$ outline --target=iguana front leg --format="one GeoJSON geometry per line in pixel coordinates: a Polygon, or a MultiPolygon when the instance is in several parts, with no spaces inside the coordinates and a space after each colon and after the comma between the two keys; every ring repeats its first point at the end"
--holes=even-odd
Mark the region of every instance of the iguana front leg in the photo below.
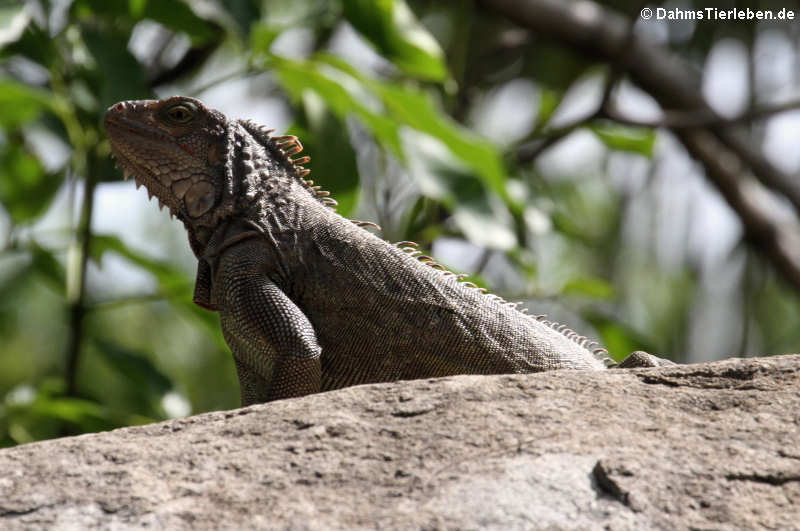
{"type": "Polygon", "coordinates": [[[263,250],[253,246],[251,240],[228,248],[222,253],[214,277],[214,291],[219,310],[224,336],[234,355],[241,388],[242,406],[319,392],[321,383],[320,347],[317,342],[312,324],[305,315],[268,276],[263,250]]]}

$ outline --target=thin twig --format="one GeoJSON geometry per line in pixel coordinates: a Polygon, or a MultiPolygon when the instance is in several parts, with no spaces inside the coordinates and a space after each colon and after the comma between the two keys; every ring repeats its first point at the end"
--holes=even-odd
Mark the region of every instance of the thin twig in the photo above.
{"type": "Polygon", "coordinates": [[[197,96],[210,89],[218,85],[233,79],[242,78],[262,73],[252,71],[248,66],[247,68],[231,72],[214,79],[198,87],[192,88],[189,94],[192,96],[197,96]]]}
{"type": "Polygon", "coordinates": [[[674,129],[743,124],[775,115],[800,109],[800,100],[775,104],[755,106],[735,117],[723,117],[709,109],[700,109],[687,112],[672,110],[665,112],[663,117],[657,120],[641,120],[629,117],[623,113],[613,104],[608,104],[604,109],[602,114],[609,119],[625,125],[653,128],[669,128],[674,129]]]}
{"type": "Polygon", "coordinates": [[[585,126],[591,121],[597,117],[597,111],[588,116],[582,117],[564,126],[547,130],[541,133],[539,139],[524,143],[517,148],[517,161],[521,164],[527,164],[532,162],[538,158],[542,153],[562,140],[576,130],[585,126]]]}
{"type": "MultiPolygon", "coordinates": [[[[610,63],[609,71],[605,79],[603,93],[597,109],[591,114],[562,127],[546,132],[544,140],[534,143],[527,143],[520,146],[517,157],[519,163],[523,164],[532,162],[548,149],[576,130],[585,126],[592,121],[603,116],[612,99],[613,92],[626,71],[630,56],[625,51],[629,49],[634,37],[636,17],[631,17],[626,36],[622,43],[614,61],[610,63]]],[[[634,11],[637,13],[647,4],[643,3],[634,11]]]]}

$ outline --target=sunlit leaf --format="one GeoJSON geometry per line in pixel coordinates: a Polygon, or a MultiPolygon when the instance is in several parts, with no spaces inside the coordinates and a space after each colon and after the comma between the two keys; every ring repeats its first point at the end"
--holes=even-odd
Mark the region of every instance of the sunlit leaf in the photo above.
{"type": "Polygon", "coordinates": [[[386,117],[382,108],[369,108],[360,95],[349,92],[346,87],[356,90],[366,90],[354,79],[346,79],[347,73],[331,70],[321,73],[318,63],[293,61],[284,58],[274,57],[270,61],[270,65],[274,68],[282,85],[295,103],[300,104],[306,91],[315,91],[341,120],[347,118],[351,113],[358,117],[376,138],[384,145],[397,154],[401,154],[400,140],[397,125],[394,121],[386,117]],[[339,76],[337,80],[329,76],[339,76]]]}
{"type": "Polygon", "coordinates": [[[340,19],[341,9],[339,2],[333,2],[329,0],[303,0],[302,2],[281,0],[252,0],[260,5],[262,16],[261,21],[270,26],[282,28],[295,28],[311,24],[317,28],[334,26],[340,19]]]}
{"type": "MultiPolygon", "coordinates": [[[[496,193],[513,207],[513,203],[508,195],[505,185],[506,175],[499,155],[491,144],[462,128],[435,106],[423,92],[411,88],[384,83],[368,78],[340,59],[326,54],[318,54],[317,59],[320,63],[332,66],[348,77],[347,84],[357,84],[359,88],[374,99],[378,98],[379,104],[392,119],[389,124],[403,124],[434,137],[442,142],[459,158],[476,171],[487,187],[496,193]]],[[[378,110],[372,110],[360,105],[359,116],[370,114],[372,121],[379,118],[378,110]]],[[[350,112],[346,101],[336,100],[334,109],[340,113],[350,112]]],[[[308,62],[303,65],[308,71],[318,71],[323,69],[315,62],[308,62]]],[[[331,70],[325,70],[327,75],[331,75],[331,70]]],[[[344,92],[340,85],[337,89],[344,92]]],[[[386,137],[379,135],[379,140],[386,137]]]]}
{"type": "Polygon", "coordinates": [[[510,202],[505,185],[506,175],[497,151],[486,141],[461,128],[446,115],[433,105],[428,96],[419,91],[389,84],[375,85],[389,111],[397,121],[436,138],[447,146],[453,154],[474,169],[490,190],[494,191],[500,197],[510,202]]]}
{"type": "Polygon", "coordinates": [[[405,72],[418,78],[435,81],[443,81],[447,75],[442,51],[435,40],[416,19],[404,0],[343,0],[344,16],[381,54],[405,72]]]}
{"type": "Polygon", "coordinates": [[[452,210],[456,223],[478,241],[494,248],[509,249],[514,242],[507,210],[484,190],[489,189],[514,208],[518,207],[509,197],[505,184],[505,172],[498,153],[490,144],[461,128],[434,105],[424,93],[414,89],[392,85],[367,78],[336,57],[321,54],[313,61],[298,62],[274,56],[273,60],[285,89],[300,103],[305,92],[314,91],[336,115],[343,118],[352,113],[361,118],[378,140],[403,158],[409,155],[406,150],[420,148],[414,155],[412,174],[420,180],[423,192],[431,197],[444,200],[452,210]],[[398,124],[424,134],[427,140],[420,136],[410,143],[405,138],[402,147],[398,145],[398,124]],[[427,152],[425,146],[438,146],[427,152]]]}
{"type": "Polygon", "coordinates": [[[18,40],[30,21],[30,17],[23,2],[10,5],[0,5],[0,47],[1,47],[18,40]]]}
{"type": "Polygon", "coordinates": [[[509,196],[506,187],[506,175],[500,155],[491,143],[459,125],[434,104],[425,92],[405,86],[381,82],[365,76],[343,60],[329,54],[317,54],[316,59],[348,74],[378,97],[388,113],[394,121],[435,137],[446,145],[454,155],[476,171],[487,187],[494,192],[516,210],[516,206],[509,196]]]}
{"type": "Polygon", "coordinates": [[[259,53],[268,53],[271,46],[276,37],[280,34],[280,29],[261,23],[253,24],[250,34],[250,44],[253,51],[259,53]]]}
{"type": "Polygon", "coordinates": [[[655,131],[649,128],[633,127],[609,123],[595,123],[589,127],[602,142],[611,149],[636,153],[649,157],[652,156],[655,140],[655,131]]]}
{"type": "Polygon", "coordinates": [[[537,127],[541,128],[547,124],[557,108],[561,100],[561,96],[556,91],[544,88],[540,92],[538,111],[536,118],[537,122],[537,127]]]}
{"type": "Polygon", "coordinates": [[[424,195],[439,200],[451,210],[456,223],[472,242],[491,248],[507,250],[513,247],[516,243],[510,214],[494,196],[487,194],[482,182],[469,167],[453,155],[439,139],[407,129],[403,132],[404,148],[411,173],[424,195]]]}
{"type": "Polygon", "coordinates": [[[565,284],[562,289],[562,294],[576,294],[596,298],[609,299],[615,296],[614,286],[602,278],[585,276],[572,279],[565,284]]]}

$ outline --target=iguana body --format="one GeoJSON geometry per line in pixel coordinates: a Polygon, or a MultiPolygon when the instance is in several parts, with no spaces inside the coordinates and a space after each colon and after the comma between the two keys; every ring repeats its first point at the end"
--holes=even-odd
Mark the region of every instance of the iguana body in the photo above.
{"type": "MultiPolygon", "coordinates": [[[[604,351],[593,342],[544,319],[526,315],[498,297],[485,294],[409,248],[410,242],[392,245],[335,213],[328,195],[303,178],[309,173],[300,165],[308,160],[290,158],[302,149],[294,136],[271,137],[270,132],[248,121],[231,120],[191,98],[177,97],[165,99],[121,102],[108,109],[105,122],[115,156],[134,178],[184,223],[199,263],[194,301],[201,306],[219,312],[224,336],[235,357],[244,405],[366,383],[462,374],[526,373],[553,369],[605,369],[604,351]]],[[[634,366],[656,364],[644,355],[636,355],[634,366]]]]}

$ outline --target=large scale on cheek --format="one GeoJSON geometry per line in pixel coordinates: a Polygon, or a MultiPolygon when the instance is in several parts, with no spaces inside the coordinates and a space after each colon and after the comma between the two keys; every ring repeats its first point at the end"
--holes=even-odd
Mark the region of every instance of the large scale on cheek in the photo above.
{"type": "Polygon", "coordinates": [[[184,197],[184,201],[188,214],[195,218],[200,217],[213,207],[215,198],[215,191],[213,186],[207,181],[201,181],[191,185],[184,197]]]}
{"type": "Polygon", "coordinates": [[[171,184],[171,190],[174,195],[179,199],[183,199],[187,191],[191,187],[192,183],[190,179],[184,179],[182,180],[176,181],[171,184]]]}

